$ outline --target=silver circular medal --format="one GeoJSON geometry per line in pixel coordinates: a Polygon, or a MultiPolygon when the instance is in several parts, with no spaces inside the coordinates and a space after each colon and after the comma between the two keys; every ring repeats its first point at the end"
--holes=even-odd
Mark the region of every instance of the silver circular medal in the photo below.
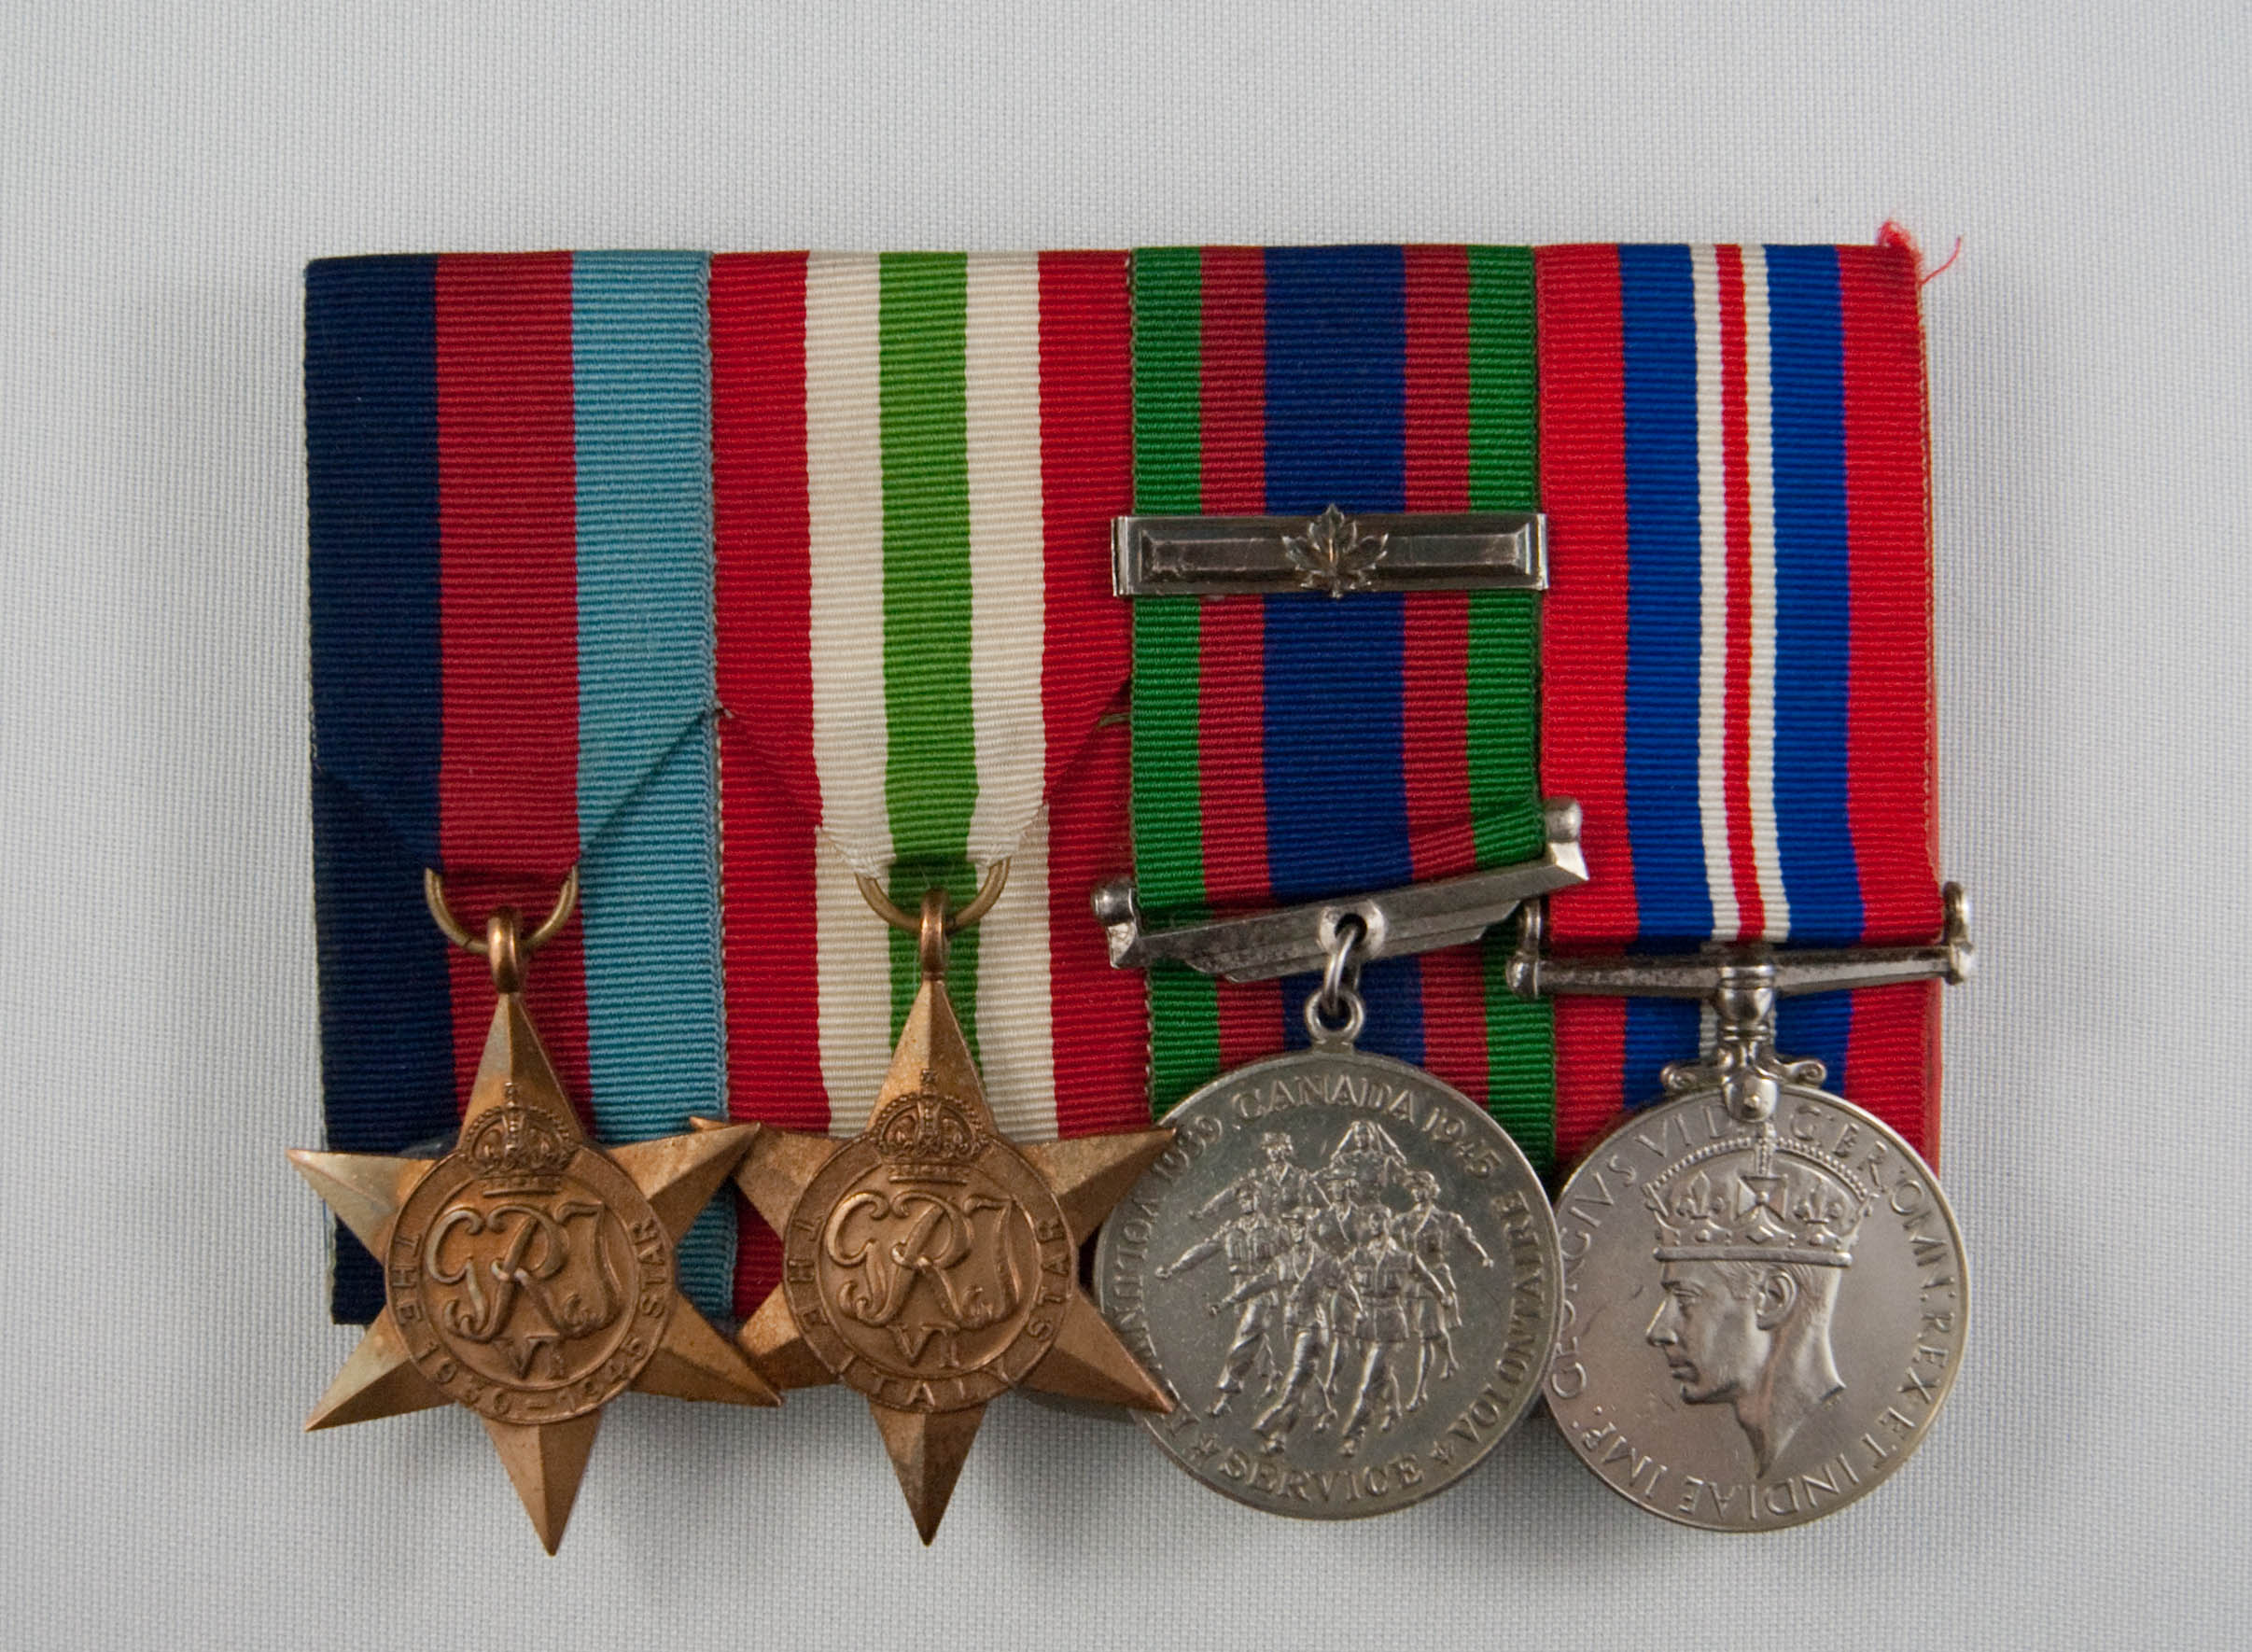
{"type": "Polygon", "coordinates": [[[1199,1089],[1165,1116],[1178,1139],[1117,1208],[1099,1238],[1094,1267],[1100,1305],[1136,1356],[1178,1402],[1171,1415],[1137,1418],[1187,1472],[1228,1496],[1266,1511],[1322,1519],[1390,1513],[1445,1489],[1476,1465],[1532,1405],[1557,1323],[1560,1263],[1553,1218],[1538,1178],[1519,1149],[1485,1110],[1420,1068],[1333,1043],[1245,1066],[1199,1089]]]}
{"type": "Polygon", "coordinates": [[[1757,1531],[1800,1524],[1836,1511],[1888,1478],[1923,1440],[1951,1387],[1965,1344],[1967,1285],[1960,1232],[1931,1169],[1899,1136],[1872,1115],[1821,1088],[1818,1062],[1736,1072],[1727,1062],[1688,1064],[1668,1073],[1670,1099],[1632,1115],[1588,1154],[1565,1182],[1556,1203],[1565,1265],[1562,1326],[1545,1390],[1551,1413],[1573,1448],[1605,1484],[1646,1511],[1710,1530],[1757,1531]]]}

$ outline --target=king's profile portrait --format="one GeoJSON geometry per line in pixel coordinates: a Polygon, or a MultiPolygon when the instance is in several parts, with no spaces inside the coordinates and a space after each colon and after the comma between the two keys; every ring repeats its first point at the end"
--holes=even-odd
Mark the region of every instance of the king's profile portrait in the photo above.
{"type": "Polygon", "coordinates": [[[1656,1221],[1661,1300],[1644,1336],[1662,1357],[1685,1404],[1729,1406],[1750,1447],[1756,1475],[1765,1476],[1798,1428],[1844,1386],[1832,1343],[1832,1320],[1852,1260],[1852,1244],[1872,1201],[1869,1192],[1849,1168],[1817,1149],[1777,1141],[1771,1126],[1762,1125],[1755,1136],[1700,1149],[1644,1188],[1656,1221]]]}

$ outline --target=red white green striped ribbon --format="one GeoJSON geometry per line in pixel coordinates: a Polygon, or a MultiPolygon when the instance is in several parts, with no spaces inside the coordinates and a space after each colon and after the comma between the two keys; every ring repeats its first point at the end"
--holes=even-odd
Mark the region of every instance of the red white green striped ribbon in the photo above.
{"type": "MultiPolygon", "coordinates": [[[[711,277],[718,632],[731,1107],[737,1117],[848,1134],[861,1127],[916,981],[912,945],[866,908],[852,875],[876,875],[909,907],[934,880],[965,902],[992,861],[1011,859],[1009,892],[957,949],[948,982],[1002,1129],[1027,1140],[1126,1127],[1146,1116],[1140,980],[1110,969],[1087,892],[1125,861],[1125,730],[1098,726],[1119,699],[1127,673],[1127,614],[1108,592],[1107,524],[1130,504],[1127,259],[1122,255],[789,255],[717,257],[711,277]]],[[[744,1243],[738,1299],[751,1305],[772,1281],[772,1244],[761,1234],[744,1243]]]]}

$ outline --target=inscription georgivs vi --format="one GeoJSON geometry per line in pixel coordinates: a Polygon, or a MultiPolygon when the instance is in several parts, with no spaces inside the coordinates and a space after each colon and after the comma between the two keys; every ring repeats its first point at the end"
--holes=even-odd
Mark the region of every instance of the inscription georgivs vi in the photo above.
{"type": "Polygon", "coordinates": [[[1960,1364],[1967,1305],[1960,1235],[1934,1177],[1909,1147],[1874,1117],[1820,1090],[1786,1085],[1772,1119],[1750,1125],[1732,1118],[1717,1092],[1692,1093],[1635,1116],[1598,1146],[1566,1183],[1557,1205],[1564,1261],[1563,1319],[1546,1388],[1551,1411],[1575,1450],[1616,1491],[1667,1518],[1716,1530],[1757,1529],[1803,1523],[1852,1502],[1894,1472],[1926,1434],[1960,1364]]]}
{"type": "Polygon", "coordinates": [[[1238,1499],[1285,1513],[1334,1518],[1382,1512],[1426,1496],[1465,1473],[1527,1408],[1536,1390],[1559,1274],[1546,1203],[1523,1156],[1484,1112],[1420,1071],[1379,1057],[1313,1050],[1233,1073],[1168,1114],[1177,1141],[1120,1207],[1102,1240],[1096,1268],[1105,1308],[1138,1355],[1168,1384],[1179,1408],[1144,1425],[1191,1472],[1238,1499]]]}

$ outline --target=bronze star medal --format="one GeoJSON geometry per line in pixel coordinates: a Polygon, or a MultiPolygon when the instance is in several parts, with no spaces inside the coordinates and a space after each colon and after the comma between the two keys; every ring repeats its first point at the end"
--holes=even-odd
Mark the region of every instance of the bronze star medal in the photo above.
{"type": "MultiPolygon", "coordinates": [[[[291,1151],[293,1164],[384,1267],[387,1302],[306,1422],[309,1431],[456,1403],[475,1411],[486,1427],[547,1551],[558,1547],[604,1407],[624,1389],[741,1405],[778,1405],[776,1393],[678,1293],[674,1247],[758,1134],[758,1127],[720,1125],[692,1134],[601,1150],[586,1140],[520,999],[523,957],[559,929],[576,897],[575,872],[551,917],[533,936],[519,937],[513,911],[496,913],[478,949],[489,954],[499,999],[455,1150],[438,1160],[291,1151]]],[[[458,942],[472,944],[446,912],[434,876],[429,886],[433,913],[458,942]]]]}
{"type": "Polygon", "coordinates": [[[739,1342],[780,1388],[844,1382],[866,1395],[921,1538],[931,1542],[989,1400],[1015,1386],[1165,1412],[1171,1407],[1078,1284],[1078,1248],[1173,1138],[1168,1129],[1017,1146],[1000,1135],[944,983],[947,934],[983,914],[1006,875],[1001,861],[978,898],[949,921],[943,889],[927,895],[918,923],[862,882],[863,892],[897,925],[919,931],[922,979],[865,1129],[852,1140],[762,1130],[736,1172],[737,1185],[783,1240],[783,1280],[740,1332],[739,1342]]]}

